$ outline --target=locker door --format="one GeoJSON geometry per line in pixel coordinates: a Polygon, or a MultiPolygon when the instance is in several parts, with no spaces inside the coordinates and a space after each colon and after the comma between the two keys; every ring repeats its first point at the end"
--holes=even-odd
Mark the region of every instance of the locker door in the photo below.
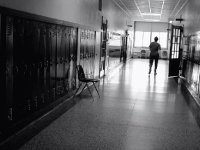
{"type": "Polygon", "coordinates": [[[101,47],[100,56],[101,54],[100,61],[100,68],[99,72],[100,76],[104,76],[106,73],[106,68],[107,70],[106,65],[106,59],[107,55],[106,57],[107,53],[106,55],[107,43],[107,29],[108,21],[106,20],[102,17],[102,27],[103,31],[101,35],[101,47]]]}
{"type": "Polygon", "coordinates": [[[61,38],[61,42],[60,57],[61,55],[60,59],[60,63],[62,71],[61,74],[61,96],[65,95],[66,94],[65,91],[66,87],[65,89],[65,59],[66,59],[65,57],[66,45],[67,47],[66,43],[67,37],[66,39],[67,34],[66,31],[66,27],[62,26],[62,33],[61,38]]]}
{"type": "Polygon", "coordinates": [[[26,98],[24,92],[26,86],[24,85],[26,81],[25,80],[24,74],[22,68],[22,67],[24,63],[24,55],[23,55],[25,47],[24,46],[24,20],[20,18],[15,17],[14,20],[14,33],[13,38],[14,36],[13,43],[13,57],[14,61],[13,76],[14,95],[14,116],[15,116],[14,118],[18,120],[19,119],[23,117],[27,114],[26,109],[26,98]]]}
{"type": "Polygon", "coordinates": [[[90,66],[89,73],[90,77],[93,77],[93,66],[92,57],[93,59],[92,53],[93,49],[92,44],[92,31],[89,31],[89,39],[88,37],[89,45],[89,62],[90,66]]]}
{"type": "Polygon", "coordinates": [[[61,97],[63,93],[62,92],[62,82],[64,67],[63,69],[62,58],[62,53],[61,55],[62,51],[61,47],[62,37],[62,26],[57,26],[57,52],[56,63],[57,61],[56,66],[57,73],[56,80],[56,86],[57,84],[56,90],[56,94],[57,98],[61,97]]]}
{"type": "Polygon", "coordinates": [[[77,28],[73,28],[73,36],[74,34],[73,38],[74,36],[73,41],[74,41],[73,44],[74,44],[73,49],[74,49],[73,52],[74,58],[73,56],[74,66],[74,78],[73,89],[76,89],[76,71],[77,57],[77,48],[78,34],[78,29],[77,28]]]}
{"type": "Polygon", "coordinates": [[[64,83],[65,93],[68,93],[69,91],[69,74],[70,62],[69,64],[70,58],[70,28],[68,27],[66,27],[64,33],[65,31],[64,35],[65,33],[64,44],[64,83]]]}
{"type": "Polygon", "coordinates": [[[180,55],[181,47],[181,43],[182,37],[183,27],[179,26],[173,26],[172,24],[171,41],[170,51],[169,62],[169,72],[168,76],[171,77],[175,76],[179,76],[179,71],[180,59],[181,59],[180,55]]]}
{"type": "Polygon", "coordinates": [[[86,30],[86,61],[85,72],[88,77],[90,76],[90,46],[89,43],[90,45],[89,40],[90,42],[89,37],[89,30],[86,30]]]}
{"type": "Polygon", "coordinates": [[[38,94],[39,104],[40,109],[41,107],[45,106],[45,99],[47,83],[46,84],[47,72],[47,68],[45,64],[46,62],[46,28],[44,23],[40,23],[39,26],[40,30],[39,47],[38,55],[39,59],[39,65],[38,63],[39,71],[39,81],[41,89],[38,94]]]}
{"type": "Polygon", "coordinates": [[[33,111],[37,111],[35,110],[39,109],[39,92],[41,91],[40,76],[40,60],[41,58],[39,50],[40,50],[40,35],[41,29],[40,31],[39,23],[34,21],[30,21],[30,23],[31,29],[30,27],[31,33],[31,39],[33,40],[29,42],[31,42],[29,46],[34,47],[30,50],[32,50],[31,55],[32,53],[32,59],[29,60],[32,60],[30,64],[31,70],[31,83],[32,87],[31,94],[31,98],[33,111]]]}
{"type": "Polygon", "coordinates": [[[80,52],[80,64],[82,65],[83,69],[84,69],[86,65],[85,61],[86,63],[86,39],[87,41],[86,36],[86,30],[83,30],[82,28],[81,33],[81,37],[80,52]]]}
{"type": "Polygon", "coordinates": [[[6,68],[5,50],[5,37],[6,21],[5,16],[2,16],[0,13],[0,115],[2,122],[1,120],[0,127],[0,132],[1,130],[2,132],[7,125],[8,118],[7,120],[8,113],[8,109],[6,99],[6,76],[5,72],[6,68]]]}
{"type": "Polygon", "coordinates": [[[94,78],[95,66],[95,33],[93,30],[91,33],[91,61],[92,67],[91,65],[92,70],[91,74],[92,72],[92,78],[94,78]]]}
{"type": "Polygon", "coordinates": [[[84,66],[83,65],[83,61],[84,53],[84,31],[82,30],[80,30],[80,65],[84,66]]]}
{"type": "Polygon", "coordinates": [[[9,16],[7,16],[6,19],[6,54],[5,52],[6,56],[6,98],[8,109],[8,119],[11,123],[13,120],[13,18],[9,16]]]}
{"type": "Polygon", "coordinates": [[[49,44],[50,38],[49,25],[47,24],[45,24],[45,35],[46,33],[45,38],[45,57],[44,62],[45,60],[44,64],[45,62],[44,66],[46,74],[45,83],[45,105],[49,103],[50,101],[50,49],[49,45],[50,46],[49,44]]]}
{"type": "Polygon", "coordinates": [[[76,70],[75,66],[76,68],[77,52],[77,30],[73,28],[71,28],[70,41],[70,63],[69,78],[69,88],[72,90],[76,89],[76,70]]]}
{"type": "Polygon", "coordinates": [[[25,88],[24,89],[24,93],[26,100],[26,105],[27,113],[30,114],[33,110],[34,106],[32,98],[33,85],[32,84],[33,81],[32,76],[34,76],[33,73],[33,64],[32,66],[33,58],[33,43],[32,45],[33,40],[32,36],[33,28],[31,25],[31,22],[27,20],[25,20],[24,25],[24,45],[25,47],[22,55],[23,55],[24,60],[22,64],[22,71],[24,78],[25,82],[24,83],[25,88]]]}
{"type": "Polygon", "coordinates": [[[48,46],[50,54],[50,97],[51,101],[54,101],[56,98],[56,80],[55,82],[56,76],[56,62],[57,64],[56,57],[57,57],[56,54],[56,44],[57,32],[56,33],[57,28],[56,25],[49,24],[48,30],[49,34],[48,46]]]}

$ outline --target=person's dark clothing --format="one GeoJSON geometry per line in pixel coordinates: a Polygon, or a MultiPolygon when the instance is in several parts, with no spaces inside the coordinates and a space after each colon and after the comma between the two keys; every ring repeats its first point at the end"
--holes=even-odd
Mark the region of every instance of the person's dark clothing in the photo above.
{"type": "Polygon", "coordinates": [[[155,60],[155,66],[154,73],[156,74],[157,67],[158,63],[159,56],[159,52],[158,52],[161,48],[159,43],[155,42],[151,42],[150,47],[149,45],[150,51],[150,57],[149,66],[150,64],[149,69],[149,74],[150,74],[153,63],[153,60],[155,60]]]}

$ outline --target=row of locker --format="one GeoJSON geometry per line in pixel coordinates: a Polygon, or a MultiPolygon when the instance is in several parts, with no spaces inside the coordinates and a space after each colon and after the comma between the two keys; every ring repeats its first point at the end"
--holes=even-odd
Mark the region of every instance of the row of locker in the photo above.
{"type": "Polygon", "coordinates": [[[55,101],[57,99],[67,94],[76,88],[76,74],[75,70],[77,58],[77,30],[76,28],[33,20],[29,20],[23,18],[5,15],[1,15],[1,38],[0,43],[1,47],[0,52],[1,57],[0,68],[1,68],[0,75],[1,84],[0,88],[1,102],[1,118],[3,118],[4,126],[9,125],[23,118],[55,101]]]}
{"type": "Polygon", "coordinates": [[[187,39],[188,43],[186,52],[187,54],[187,59],[190,59],[192,61],[200,61],[200,42],[199,35],[195,35],[187,37],[187,39]]]}
{"type": "Polygon", "coordinates": [[[186,66],[185,72],[184,72],[186,80],[189,84],[191,87],[200,98],[200,64],[197,64],[190,61],[187,61],[186,66]]]}
{"type": "Polygon", "coordinates": [[[183,73],[187,81],[192,88],[199,97],[200,95],[200,58],[199,60],[200,53],[198,40],[198,36],[191,36],[186,40],[188,40],[188,44],[185,50],[184,49],[183,60],[183,73]]]}

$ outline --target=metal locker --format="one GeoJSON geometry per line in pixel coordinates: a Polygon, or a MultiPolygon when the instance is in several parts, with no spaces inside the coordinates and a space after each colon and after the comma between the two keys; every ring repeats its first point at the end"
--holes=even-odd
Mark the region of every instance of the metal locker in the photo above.
{"type": "Polygon", "coordinates": [[[61,40],[60,55],[60,65],[62,70],[60,78],[61,92],[61,96],[65,96],[63,95],[67,94],[67,90],[65,93],[66,88],[65,85],[65,77],[66,79],[65,74],[65,67],[67,67],[67,64],[65,63],[66,57],[67,39],[67,35],[66,28],[68,27],[62,26],[62,31],[61,40]]]}
{"type": "Polygon", "coordinates": [[[76,68],[77,52],[77,29],[73,28],[71,28],[71,35],[70,50],[70,74],[69,78],[70,76],[71,82],[70,80],[71,84],[70,85],[72,90],[76,89],[76,68]]]}
{"type": "Polygon", "coordinates": [[[85,69],[84,67],[85,71],[85,72],[88,78],[89,72],[89,48],[88,35],[88,30],[85,30],[86,34],[86,38],[85,45],[86,43],[85,47],[86,45],[85,54],[85,69]]]}
{"type": "Polygon", "coordinates": [[[13,120],[13,18],[9,16],[6,16],[6,42],[5,40],[6,48],[5,46],[6,52],[5,51],[6,59],[6,91],[6,100],[8,108],[7,109],[8,114],[7,116],[9,121],[12,122],[13,120]]]}
{"type": "Polygon", "coordinates": [[[85,36],[84,32],[85,34],[84,30],[81,29],[81,34],[80,39],[81,37],[80,44],[80,66],[81,64],[84,69],[84,47],[85,45],[84,44],[85,40],[85,36]]]}
{"type": "Polygon", "coordinates": [[[48,38],[47,39],[47,51],[49,51],[50,55],[50,63],[49,61],[50,65],[50,91],[49,89],[50,97],[50,101],[54,101],[56,97],[56,81],[55,83],[56,75],[56,37],[57,39],[56,25],[50,24],[48,24],[47,29],[48,38]]]}
{"type": "Polygon", "coordinates": [[[32,73],[33,75],[32,64],[33,58],[30,56],[33,56],[32,52],[33,50],[32,44],[32,40],[31,33],[32,33],[31,22],[29,20],[25,20],[24,25],[24,41],[25,45],[24,58],[24,62],[22,67],[23,69],[23,73],[25,77],[26,82],[25,83],[25,87],[26,87],[25,91],[26,95],[26,99],[28,114],[32,112],[30,111],[33,111],[33,107],[32,94],[32,87],[33,89],[32,82],[32,73]]]}
{"type": "Polygon", "coordinates": [[[83,50],[84,47],[83,42],[84,38],[84,34],[83,30],[80,30],[80,63],[83,67],[82,61],[83,57],[83,52],[84,48],[83,50]]]}
{"type": "Polygon", "coordinates": [[[47,47],[48,34],[47,29],[47,24],[45,24],[44,35],[43,34],[44,38],[45,47],[44,52],[44,70],[45,74],[44,81],[44,89],[45,89],[44,93],[43,97],[44,96],[45,105],[48,104],[49,98],[50,100],[50,94],[49,96],[50,92],[50,55],[49,51],[47,47]]]}
{"type": "Polygon", "coordinates": [[[39,39],[39,49],[37,57],[38,55],[38,61],[37,65],[38,63],[39,78],[39,82],[40,90],[38,92],[38,100],[39,110],[42,107],[44,107],[46,102],[45,96],[47,91],[46,92],[47,82],[46,80],[47,76],[47,66],[45,65],[46,57],[46,27],[44,23],[39,23],[40,34],[39,39]]]}
{"type": "Polygon", "coordinates": [[[64,61],[64,89],[65,93],[68,93],[69,91],[69,71],[70,63],[69,65],[70,57],[70,28],[68,27],[67,26],[64,30],[64,37],[63,41],[64,39],[63,45],[64,61]]]}
{"type": "Polygon", "coordinates": [[[30,61],[31,75],[31,83],[32,87],[31,92],[31,100],[32,104],[33,112],[39,109],[39,92],[41,91],[40,76],[40,56],[39,52],[40,40],[40,32],[41,32],[39,27],[39,23],[35,21],[30,21],[31,38],[32,40],[29,46],[33,47],[32,48],[28,48],[31,50],[32,58],[30,58],[31,62],[30,61]]]}
{"type": "Polygon", "coordinates": [[[61,52],[62,53],[61,45],[62,39],[62,35],[63,29],[62,31],[62,26],[57,26],[57,52],[56,63],[57,61],[56,66],[56,73],[57,71],[56,78],[56,86],[57,84],[56,91],[56,98],[57,98],[61,97],[63,93],[62,90],[62,83],[63,73],[64,69],[62,61],[63,59],[61,52]]]}
{"type": "Polygon", "coordinates": [[[45,71],[44,87],[45,91],[43,97],[44,95],[45,107],[50,101],[50,51],[48,46],[49,36],[48,24],[45,24],[44,35],[43,35],[45,39],[44,40],[45,45],[44,54],[45,52],[44,57],[44,73],[45,71]]]}
{"type": "Polygon", "coordinates": [[[1,120],[0,128],[0,132],[4,130],[4,128],[8,126],[8,108],[6,98],[6,73],[5,75],[6,70],[6,66],[5,51],[5,42],[6,22],[5,15],[4,17],[1,13],[0,15],[0,100],[0,115],[2,122],[1,120]]]}
{"type": "Polygon", "coordinates": [[[37,110],[38,108],[38,101],[39,103],[38,94],[39,90],[40,92],[39,75],[39,71],[38,58],[37,54],[39,49],[39,42],[40,30],[38,27],[38,23],[34,21],[28,20],[26,20],[25,23],[25,47],[26,51],[25,54],[26,60],[24,66],[24,70],[27,82],[27,90],[26,90],[28,95],[27,98],[27,107],[30,113],[31,113],[37,110]]]}
{"type": "Polygon", "coordinates": [[[25,49],[24,44],[24,20],[20,18],[16,17],[14,19],[13,30],[14,28],[13,39],[13,60],[14,64],[13,69],[13,86],[14,90],[13,91],[14,95],[13,99],[14,107],[13,109],[14,115],[15,120],[18,120],[22,118],[27,115],[26,98],[24,91],[26,88],[26,84],[25,86],[26,81],[24,75],[23,69],[22,67],[24,63],[24,54],[23,54],[25,49]]]}
{"type": "Polygon", "coordinates": [[[32,44],[32,40],[31,33],[32,33],[31,22],[29,20],[25,20],[24,23],[24,49],[23,54],[22,54],[24,59],[23,60],[22,67],[22,71],[24,78],[25,82],[24,83],[25,88],[24,89],[24,93],[26,101],[26,106],[27,114],[30,114],[33,110],[33,105],[34,107],[32,100],[32,73],[33,75],[32,67],[32,63],[31,63],[33,58],[32,57],[33,53],[32,55],[33,48],[31,42],[32,44]]]}

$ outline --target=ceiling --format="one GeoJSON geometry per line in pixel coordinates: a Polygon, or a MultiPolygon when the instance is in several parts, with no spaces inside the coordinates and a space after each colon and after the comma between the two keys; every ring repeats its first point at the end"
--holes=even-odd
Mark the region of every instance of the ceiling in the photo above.
{"type": "Polygon", "coordinates": [[[189,0],[113,0],[114,3],[132,19],[130,20],[137,21],[148,21],[153,22],[151,21],[162,22],[169,22],[167,21],[173,20],[177,18],[179,13],[189,0]]]}

